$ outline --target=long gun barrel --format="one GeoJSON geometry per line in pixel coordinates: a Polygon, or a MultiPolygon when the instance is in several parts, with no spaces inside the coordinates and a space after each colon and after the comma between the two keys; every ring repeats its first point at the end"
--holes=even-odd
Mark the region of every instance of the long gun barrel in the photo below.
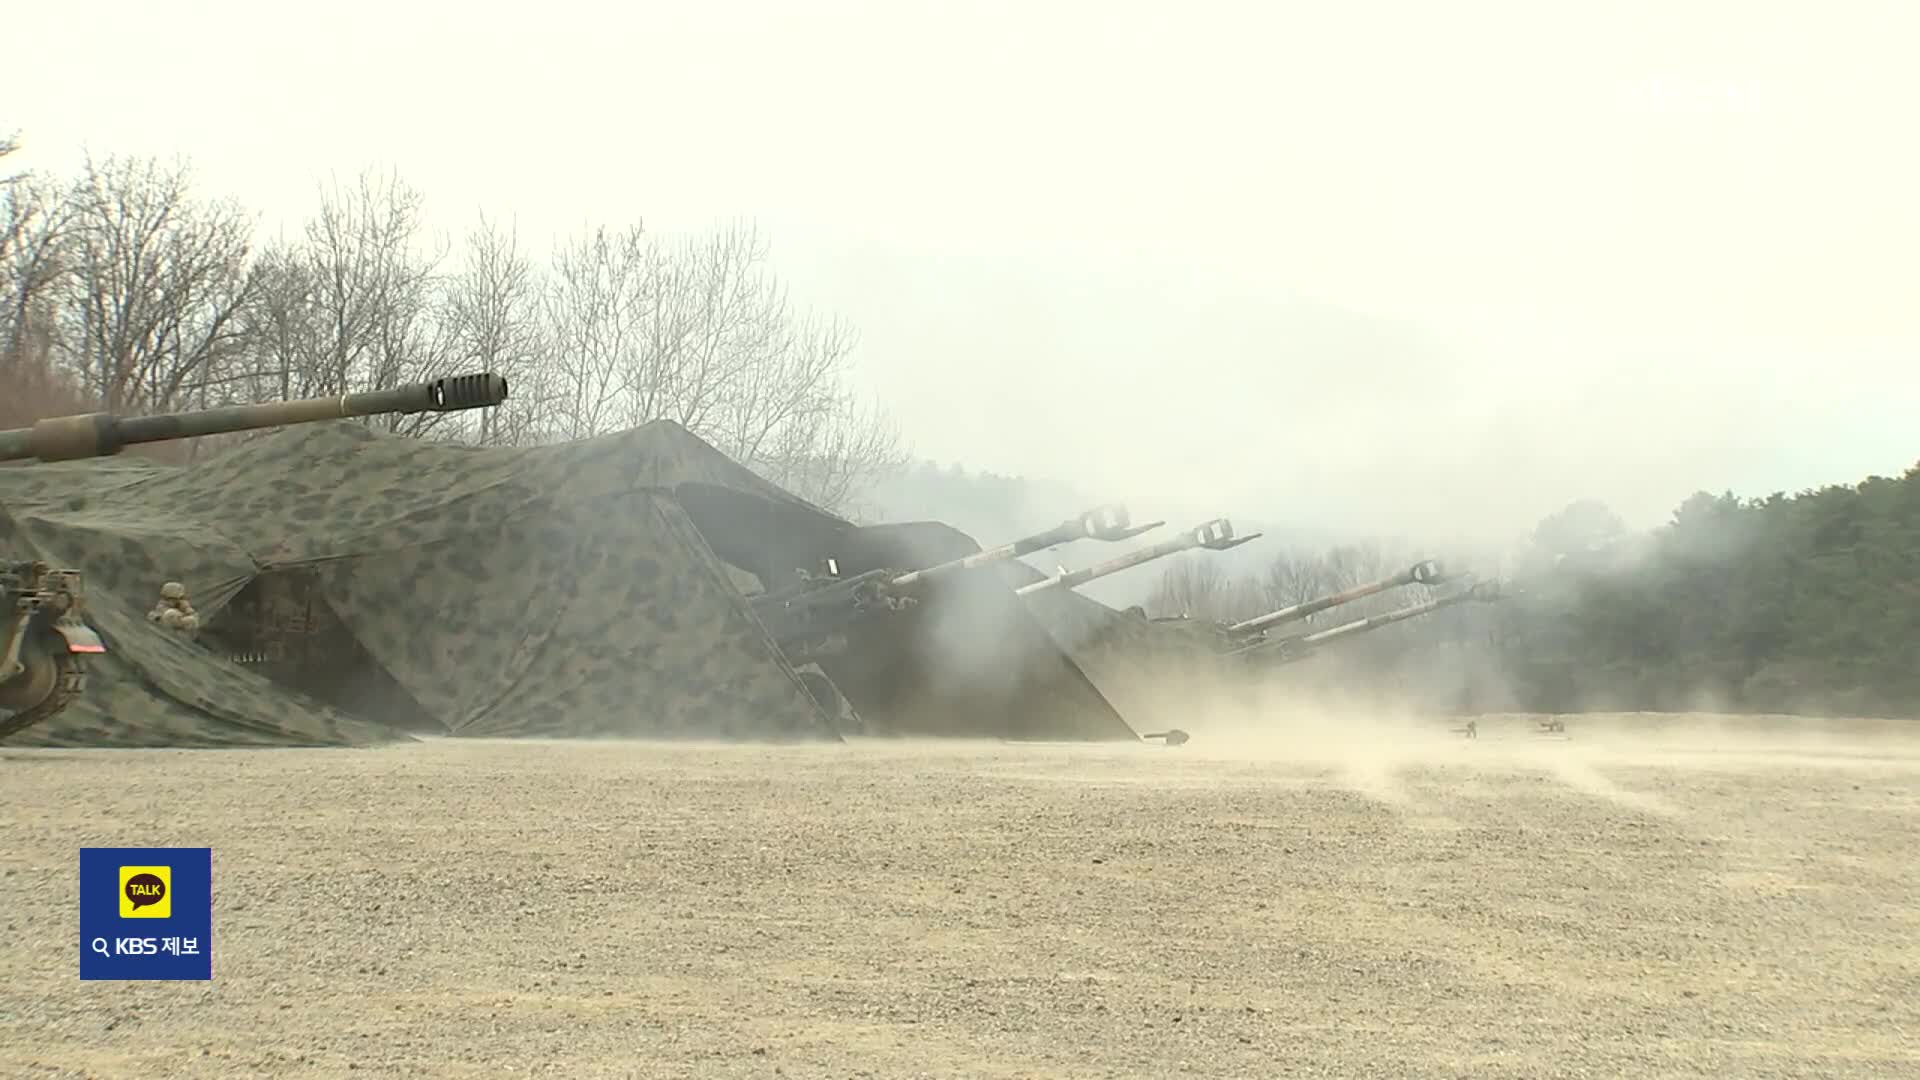
{"type": "Polygon", "coordinates": [[[918,595],[931,581],[1078,539],[1123,540],[1162,525],[1162,521],[1134,527],[1124,506],[1108,505],[1083,513],[1052,528],[988,550],[921,569],[903,572],[877,568],[849,577],[840,577],[837,560],[827,559],[827,577],[803,579],[799,584],[753,597],[750,602],[757,617],[792,659],[838,650],[845,628],[869,616],[909,609],[918,602],[918,595]]]}
{"type": "Polygon", "coordinates": [[[1485,582],[1456,593],[1366,618],[1353,621],[1315,633],[1257,643],[1235,651],[1234,656],[1262,652],[1277,653],[1276,661],[1284,663],[1302,659],[1320,646],[1338,639],[1376,630],[1385,626],[1468,601],[1491,602],[1501,599],[1501,591],[1497,582],[1485,582]]]}
{"type": "Polygon", "coordinates": [[[1115,504],[1089,510],[1050,529],[983,551],[923,569],[898,574],[887,581],[887,588],[896,593],[908,592],[935,578],[996,562],[1007,561],[1040,550],[1081,539],[1094,539],[1111,542],[1127,539],[1163,525],[1164,520],[1133,527],[1126,507],[1115,504]]]}
{"type": "Polygon", "coordinates": [[[1168,540],[1139,549],[1087,568],[1069,572],[1063,571],[1045,580],[1023,586],[1016,590],[1016,595],[1029,596],[1049,590],[1074,588],[1091,581],[1176,553],[1196,548],[1223,551],[1251,541],[1263,534],[1257,533],[1235,538],[1230,520],[1223,518],[1213,520],[1168,540]]]}
{"type": "Polygon", "coordinates": [[[207,410],[122,418],[106,413],[45,418],[28,428],[0,431],[0,461],[32,458],[47,462],[112,456],[128,445],[181,439],[292,424],[374,415],[456,411],[500,405],[508,396],[507,380],[495,373],[449,376],[387,389],[333,396],[223,407],[207,410]]]}
{"type": "Polygon", "coordinates": [[[1276,610],[1229,626],[1228,632],[1237,636],[1256,633],[1278,624],[1304,619],[1321,611],[1394,588],[1410,584],[1433,585],[1449,579],[1442,564],[1435,560],[1424,560],[1395,575],[1355,586],[1344,591],[1276,610]]]}

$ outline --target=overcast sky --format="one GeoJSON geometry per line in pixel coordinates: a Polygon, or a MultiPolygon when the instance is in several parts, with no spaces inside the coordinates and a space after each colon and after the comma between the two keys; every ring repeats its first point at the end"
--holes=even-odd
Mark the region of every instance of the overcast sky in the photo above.
{"type": "Polygon", "coordinates": [[[1158,512],[1217,512],[1415,533],[1519,531],[1574,497],[1597,496],[1643,527],[1697,488],[1759,494],[1900,471],[1920,459],[1920,4],[1594,3],[789,3],[373,5],[339,0],[328,5],[49,3],[7,15],[0,127],[22,129],[25,165],[69,169],[84,144],[99,152],[190,154],[207,191],[239,195],[272,222],[305,214],[326,174],[389,164],[426,192],[440,224],[459,229],[481,208],[515,217],[528,240],[593,221],[690,230],[733,216],[759,219],[796,297],[860,328],[859,385],[890,408],[918,453],[999,471],[1043,474],[1158,512]]]}

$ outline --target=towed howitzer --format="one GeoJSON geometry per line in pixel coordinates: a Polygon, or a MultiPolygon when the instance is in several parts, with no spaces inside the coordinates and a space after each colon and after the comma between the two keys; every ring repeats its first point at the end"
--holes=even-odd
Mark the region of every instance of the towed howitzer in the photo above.
{"type": "Polygon", "coordinates": [[[1423,560],[1396,574],[1315,599],[1285,607],[1227,626],[1227,633],[1232,637],[1257,643],[1264,640],[1266,631],[1275,625],[1301,620],[1322,611],[1391,589],[1411,584],[1436,585],[1451,579],[1441,562],[1434,560],[1423,560]]]}
{"type": "Polygon", "coordinates": [[[1094,566],[1069,572],[1064,569],[1052,577],[1017,588],[1016,594],[1024,597],[1055,589],[1072,589],[1091,581],[1176,553],[1197,548],[1224,551],[1258,538],[1263,534],[1257,533],[1235,538],[1230,520],[1222,518],[1207,522],[1178,536],[1120,556],[1094,566]]]}
{"type": "Polygon", "coordinates": [[[1329,642],[1376,630],[1395,623],[1468,601],[1493,602],[1503,598],[1498,582],[1482,582],[1455,593],[1366,618],[1356,620],[1315,633],[1260,641],[1234,650],[1230,655],[1277,663],[1289,663],[1304,659],[1329,642]]]}
{"type": "Polygon", "coordinates": [[[1124,506],[1112,505],[1093,509],[1050,529],[990,549],[917,570],[874,569],[849,577],[841,577],[836,558],[825,559],[825,575],[815,576],[802,571],[799,583],[749,598],[755,614],[794,664],[812,656],[829,655],[844,647],[844,630],[863,620],[911,609],[929,584],[991,564],[1008,561],[1039,550],[1080,539],[1095,539],[1108,542],[1124,540],[1165,524],[1160,521],[1134,527],[1124,506]]]}
{"type": "MultiPolygon", "coordinates": [[[[495,373],[452,376],[363,393],[138,417],[118,417],[106,412],[40,419],[32,427],[0,431],[0,461],[34,460],[50,462],[114,456],[128,445],[359,416],[461,410],[499,405],[507,396],[507,381],[495,373]]],[[[60,712],[83,693],[86,682],[86,656],[106,653],[104,641],[86,624],[82,574],[76,569],[57,569],[42,561],[0,561],[0,714],[0,739],[22,731],[60,712]]]]}
{"type": "Polygon", "coordinates": [[[280,402],[269,402],[148,416],[118,417],[106,412],[41,419],[29,428],[0,431],[0,461],[31,459],[50,462],[117,455],[126,445],[173,440],[318,421],[376,415],[455,411],[498,405],[508,397],[506,380],[494,373],[451,376],[382,390],[280,402]]]}

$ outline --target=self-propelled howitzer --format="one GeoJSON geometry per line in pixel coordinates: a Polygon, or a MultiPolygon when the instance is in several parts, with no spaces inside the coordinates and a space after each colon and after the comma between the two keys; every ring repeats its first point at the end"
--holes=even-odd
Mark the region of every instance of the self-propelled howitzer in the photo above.
{"type": "MultiPolygon", "coordinates": [[[[363,393],[148,416],[122,417],[102,413],[46,418],[27,428],[0,431],[0,461],[56,462],[113,456],[129,445],[351,417],[495,407],[507,398],[507,381],[494,373],[453,376],[363,393]]],[[[87,681],[86,656],[106,653],[106,643],[86,624],[82,574],[78,569],[58,568],[40,560],[15,560],[0,551],[0,739],[24,730],[57,714],[83,693],[87,681]]]]}
{"type": "Polygon", "coordinates": [[[1128,539],[1165,523],[1158,521],[1134,527],[1124,506],[1110,505],[1085,512],[1050,529],[986,550],[917,570],[874,569],[849,577],[840,577],[837,561],[826,559],[824,576],[803,575],[800,583],[750,598],[755,614],[793,663],[833,653],[844,647],[844,630],[861,621],[911,609],[930,584],[1074,540],[1093,539],[1110,542],[1128,539]]]}
{"type": "Polygon", "coordinates": [[[1288,663],[1304,659],[1327,643],[1380,629],[1386,626],[1468,601],[1493,602],[1503,598],[1498,582],[1483,582],[1452,594],[1366,618],[1356,620],[1315,633],[1261,641],[1235,650],[1232,655],[1274,663],[1288,663]]]}
{"type": "Polygon", "coordinates": [[[1257,533],[1235,538],[1230,520],[1222,518],[1213,520],[1177,536],[1080,570],[1061,572],[1049,578],[1020,587],[1015,594],[1025,597],[1051,590],[1076,588],[1091,581],[1176,553],[1197,548],[1218,551],[1224,551],[1258,538],[1263,534],[1257,533]]]}
{"type": "Polygon", "coordinates": [[[280,402],[259,403],[177,413],[130,417],[96,413],[42,419],[29,428],[0,431],[0,461],[34,459],[45,462],[112,456],[128,445],[174,440],[301,423],[386,414],[456,411],[498,405],[507,398],[507,381],[497,374],[485,373],[453,376],[381,390],[280,402]]]}
{"type": "Polygon", "coordinates": [[[58,713],[85,689],[85,656],[106,652],[102,640],[84,622],[84,600],[80,573],[70,570],[54,570],[42,561],[0,561],[0,739],[14,735],[58,713]]]}

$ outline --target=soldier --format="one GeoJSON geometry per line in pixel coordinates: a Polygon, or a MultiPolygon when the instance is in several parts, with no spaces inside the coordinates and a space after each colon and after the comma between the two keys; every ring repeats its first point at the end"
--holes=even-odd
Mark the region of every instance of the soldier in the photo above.
{"type": "Polygon", "coordinates": [[[162,586],[159,603],[148,614],[148,619],[170,629],[182,631],[191,636],[197,633],[199,619],[192,606],[183,583],[169,581],[162,586]]]}

